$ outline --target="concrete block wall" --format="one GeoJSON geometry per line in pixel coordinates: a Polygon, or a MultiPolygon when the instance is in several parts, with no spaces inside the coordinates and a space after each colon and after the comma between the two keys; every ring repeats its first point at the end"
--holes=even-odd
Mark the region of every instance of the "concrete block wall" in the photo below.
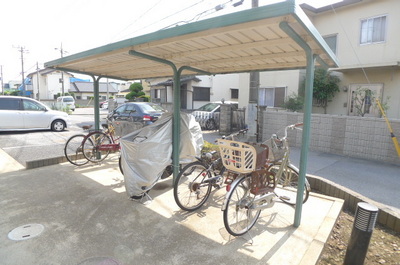
{"type": "MultiPolygon", "coordinates": [[[[375,161],[380,161],[400,165],[400,161],[393,143],[386,123],[383,118],[360,117],[348,116],[339,116],[323,114],[312,114],[311,125],[310,149],[313,150],[375,161]]],[[[267,110],[262,112],[261,119],[260,130],[263,141],[269,138],[272,133],[277,133],[282,136],[282,131],[278,132],[287,125],[303,121],[303,113],[295,113],[283,111],[275,111],[267,110]]],[[[301,146],[301,132],[291,131],[289,134],[290,145],[294,146],[301,146]]],[[[400,120],[390,120],[394,133],[400,142],[400,120]]]]}
{"type": "Polygon", "coordinates": [[[219,133],[228,135],[231,133],[232,123],[232,106],[229,104],[221,104],[220,109],[219,129],[219,133]]]}

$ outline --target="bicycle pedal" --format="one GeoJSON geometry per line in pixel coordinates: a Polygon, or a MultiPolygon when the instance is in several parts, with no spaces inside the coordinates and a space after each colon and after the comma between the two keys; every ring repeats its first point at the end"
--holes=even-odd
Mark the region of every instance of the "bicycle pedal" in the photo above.
{"type": "Polygon", "coordinates": [[[286,196],[279,196],[279,199],[287,201],[290,201],[290,197],[286,196]]]}

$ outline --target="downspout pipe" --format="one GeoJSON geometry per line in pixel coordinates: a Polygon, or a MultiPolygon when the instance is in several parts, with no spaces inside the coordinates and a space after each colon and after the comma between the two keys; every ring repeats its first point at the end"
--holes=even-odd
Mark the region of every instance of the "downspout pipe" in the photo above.
{"type": "Polygon", "coordinates": [[[309,46],[291,27],[288,22],[284,21],[279,24],[280,28],[285,32],[305,51],[307,59],[306,75],[305,90],[305,101],[303,119],[303,123],[302,142],[300,160],[299,179],[295,212],[294,223],[294,227],[299,227],[301,222],[301,217],[303,200],[303,196],[305,184],[305,178],[307,165],[308,155],[308,150],[310,142],[310,131],[311,117],[312,107],[313,89],[313,85],[315,62],[317,55],[314,54],[309,46]]]}
{"type": "Polygon", "coordinates": [[[168,65],[172,68],[174,75],[174,82],[173,87],[174,91],[173,95],[174,99],[173,118],[173,130],[172,134],[173,138],[172,140],[173,146],[172,158],[173,164],[173,181],[175,182],[176,178],[179,173],[179,162],[180,124],[180,111],[181,107],[180,94],[180,85],[181,87],[180,81],[183,70],[189,70],[208,75],[211,74],[202,70],[196,69],[189,66],[182,66],[178,69],[174,63],[170,61],[160,58],[145,54],[133,50],[129,50],[130,55],[139,57],[158,62],[164,64],[168,65]]]}

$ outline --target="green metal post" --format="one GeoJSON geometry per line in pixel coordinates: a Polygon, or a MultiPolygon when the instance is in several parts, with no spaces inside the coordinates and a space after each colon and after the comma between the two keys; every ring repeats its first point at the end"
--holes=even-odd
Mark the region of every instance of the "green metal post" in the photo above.
{"type": "Polygon", "coordinates": [[[94,84],[94,111],[95,125],[95,129],[98,130],[100,129],[100,121],[99,102],[99,81],[101,77],[96,78],[95,76],[92,76],[94,84]]]}
{"type": "Polygon", "coordinates": [[[314,74],[315,60],[316,56],[312,52],[311,48],[309,46],[290,26],[287,22],[280,22],[280,28],[284,31],[303,48],[306,53],[307,61],[306,75],[305,94],[305,102],[303,120],[303,126],[302,141],[300,161],[299,176],[297,196],[295,213],[294,222],[294,227],[299,227],[301,222],[301,217],[303,200],[303,196],[305,183],[305,179],[307,164],[309,143],[310,141],[310,128],[311,120],[312,104],[313,84],[314,74]]]}
{"type": "Polygon", "coordinates": [[[305,182],[305,178],[308,160],[308,151],[310,142],[311,120],[312,105],[313,93],[313,85],[315,62],[315,56],[311,52],[307,52],[307,68],[306,72],[305,93],[305,101],[303,119],[303,125],[302,142],[300,159],[299,178],[299,186],[297,196],[294,224],[295,227],[299,227],[301,219],[303,197],[305,182]]]}

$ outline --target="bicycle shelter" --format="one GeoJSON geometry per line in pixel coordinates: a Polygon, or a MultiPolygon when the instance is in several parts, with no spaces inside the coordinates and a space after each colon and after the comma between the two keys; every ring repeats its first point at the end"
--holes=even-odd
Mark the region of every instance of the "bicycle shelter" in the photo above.
{"type": "MultiPolygon", "coordinates": [[[[302,141],[300,164],[300,175],[298,197],[303,193],[310,137],[310,127],[314,71],[315,64],[328,68],[338,67],[338,61],[333,53],[301,8],[297,5],[296,0],[289,0],[282,2],[229,14],[154,32],[103,46],[45,63],[45,67],[71,72],[89,75],[94,79],[94,105],[99,107],[99,79],[108,78],[123,80],[135,80],[148,78],[169,77],[173,76],[173,93],[174,103],[173,126],[173,153],[174,179],[178,173],[180,130],[179,114],[180,110],[180,75],[204,74],[209,75],[258,71],[267,71],[301,69],[306,68],[306,85],[302,141]]],[[[295,212],[294,227],[300,226],[302,204],[298,198],[295,212]]],[[[99,108],[95,108],[95,127],[99,129],[99,108]]]]}

